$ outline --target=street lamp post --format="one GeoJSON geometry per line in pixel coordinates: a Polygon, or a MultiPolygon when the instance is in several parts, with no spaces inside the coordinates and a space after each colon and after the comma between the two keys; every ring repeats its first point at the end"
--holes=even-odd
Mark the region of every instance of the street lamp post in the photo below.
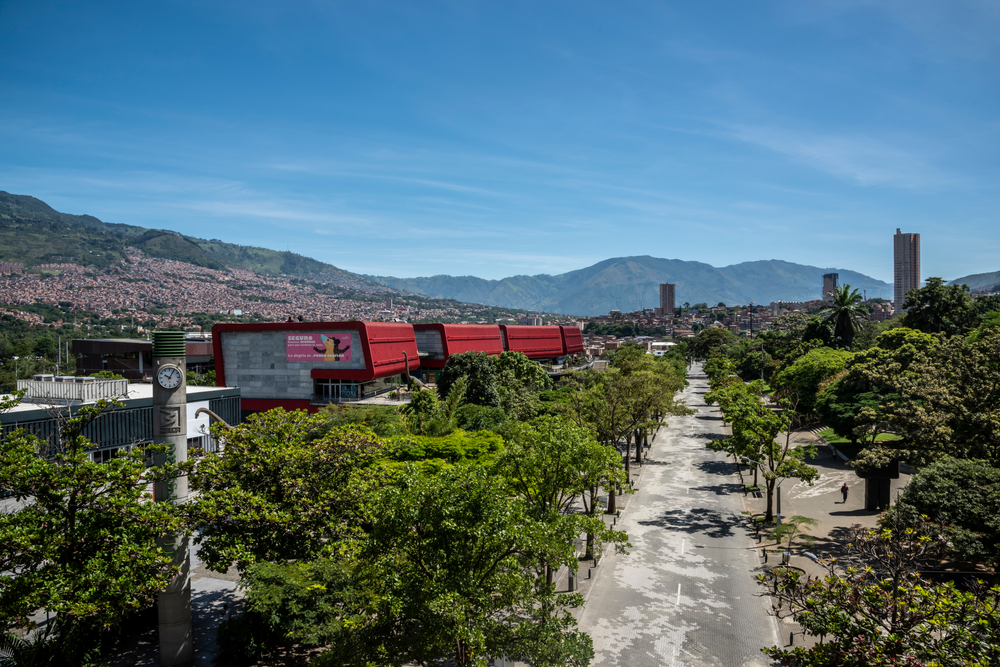
{"type": "Polygon", "coordinates": [[[19,358],[20,357],[16,356],[11,357],[15,360],[15,385],[17,380],[18,378],[19,380],[18,362],[19,358]]]}

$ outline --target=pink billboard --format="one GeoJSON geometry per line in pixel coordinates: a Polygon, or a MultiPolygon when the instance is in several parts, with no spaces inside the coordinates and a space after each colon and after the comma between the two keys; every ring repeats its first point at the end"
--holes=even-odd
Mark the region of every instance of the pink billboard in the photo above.
{"type": "Polygon", "coordinates": [[[287,335],[286,342],[286,361],[351,361],[351,334],[296,333],[287,335]]]}

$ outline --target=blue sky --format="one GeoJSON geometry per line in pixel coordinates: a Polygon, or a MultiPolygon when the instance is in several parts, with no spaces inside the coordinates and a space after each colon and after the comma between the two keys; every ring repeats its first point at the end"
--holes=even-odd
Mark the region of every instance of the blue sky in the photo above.
{"type": "Polygon", "coordinates": [[[251,245],[288,249],[358,272],[409,277],[443,273],[498,278],[514,274],[561,273],[611,257],[646,254],[722,265],[769,258],[859,271],[891,282],[894,229],[922,233],[923,275],[951,278],[1000,268],[1000,2],[955,0],[654,2],[60,2],[0,2],[0,189],[38,197],[61,211],[251,245]]]}

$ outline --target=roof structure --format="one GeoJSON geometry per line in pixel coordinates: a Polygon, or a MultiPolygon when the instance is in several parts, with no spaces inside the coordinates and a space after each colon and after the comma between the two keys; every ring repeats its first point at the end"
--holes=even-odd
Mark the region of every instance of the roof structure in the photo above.
{"type": "Polygon", "coordinates": [[[559,326],[499,325],[504,339],[504,346],[507,350],[520,352],[533,359],[539,359],[559,357],[563,355],[563,335],[559,326]]]}
{"type": "Polygon", "coordinates": [[[453,355],[472,351],[483,352],[489,355],[498,355],[505,351],[499,325],[451,324],[435,323],[437,324],[413,324],[421,356],[421,366],[428,368],[443,368],[448,358],[453,355]]]}
{"type": "Polygon", "coordinates": [[[583,353],[584,347],[582,336],[582,332],[579,327],[571,326],[560,326],[563,348],[563,354],[568,355],[583,353]]]}
{"type": "Polygon", "coordinates": [[[405,369],[404,351],[408,357],[411,370],[419,368],[420,362],[412,325],[404,323],[350,321],[346,322],[290,322],[268,323],[217,323],[212,330],[215,354],[217,384],[224,387],[226,359],[223,354],[223,337],[233,332],[356,330],[359,334],[365,361],[365,369],[314,369],[310,372],[313,378],[365,381],[401,374],[405,369]]]}

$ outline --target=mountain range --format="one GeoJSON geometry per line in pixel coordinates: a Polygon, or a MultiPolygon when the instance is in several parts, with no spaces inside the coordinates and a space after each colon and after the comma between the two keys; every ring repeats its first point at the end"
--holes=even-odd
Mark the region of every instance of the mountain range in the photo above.
{"type": "MultiPolygon", "coordinates": [[[[71,263],[93,268],[104,268],[125,257],[125,248],[135,246],[151,257],[175,260],[214,269],[243,269],[265,275],[286,275],[364,293],[386,292],[387,288],[464,302],[575,315],[595,315],[618,309],[625,312],[658,306],[660,283],[675,283],[677,303],[739,304],[820,299],[823,273],[838,273],[840,282],[866,292],[868,297],[892,298],[892,285],[851,270],[808,266],[780,260],[751,261],[719,268],[702,262],[639,256],[608,259],[588,267],[556,275],[519,275],[492,281],[472,276],[438,276],[410,278],[359,275],[296,253],[240,245],[216,239],[206,240],[169,231],[101,221],[93,216],[60,213],[35,197],[0,192],[0,261],[19,262],[30,268],[46,264],[71,263]]],[[[950,284],[967,284],[974,290],[995,289],[1000,280],[1000,271],[958,278],[950,284]]]]}
{"type": "Polygon", "coordinates": [[[364,276],[374,281],[401,290],[471,302],[541,311],[580,315],[594,315],[616,310],[627,312],[659,306],[659,284],[674,283],[677,303],[740,304],[779,301],[799,302],[821,298],[823,274],[838,273],[840,282],[863,291],[870,297],[892,298],[892,285],[857,272],[844,269],[812,267],[780,260],[751,261],[719,268],[701,262],[640,256],[607,259],[587,268],[556,275],[515,276],[498,280],[490,280],[469,276],[455,277],[443,275],[415,278],[364,276]]]}
{"type": "Polygon", "coordinates": [[[24,263],[26,269],[41,265],[67,263],[93,268],[104,268],[125,257],[126,247],[136,247],[149,257],[180,261],[211,269],[235,268],[271,276],[285,275],[360,291],[385,292],[385,288],[358,275],[295,253],[235,244],[216,239],[206,240],[167,230],[159,230],[130,225],[104,222],[93,216],[60,213],[35,197],[0,192],[0,261],[24,263]]]}

